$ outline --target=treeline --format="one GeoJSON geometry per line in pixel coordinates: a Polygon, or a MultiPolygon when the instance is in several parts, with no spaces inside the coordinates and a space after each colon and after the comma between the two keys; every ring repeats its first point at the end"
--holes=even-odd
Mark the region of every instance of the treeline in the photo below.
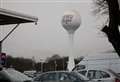
{"type": "Polygon", "coordinates": [[[37,62],[37,63],[31,59],[21,57],[17,57],[7,56],[6,61],[6,66],[7,68],[11,67],[17,70],[22,72],[28,70],[34,70],[42,72],[60,70],[67,70],[67,67],[68,57],[61,57],[58,55],[53,55],[52,57],[46,58],[47,59],[43,62],[37,62]]]}
{"type": "Polygon", "coordinates": [[[17,70],[22,72],[26,70],[33,70],[34,69],[33,64],[34,63],[36,62],[32,61],[32,59],[25,58],[21,57],[17,57],[7,56],[6,62],[6,66],[7,68],[11,67],[16,69],[17,70]]]}
{"type": "Polygon", "coordinates": [[[46,59],[46,61],[44,63],[42,62],[37,63],[36,66],[37,69],[35,70],[43,72],[50,71],[56,71],[63,70],[67,70],[68,58],[69,57],[61,57],[58,55],[54,55],[51,57],[46,59]]]}
{"type": "MultiPolygon", "coordinates": [[[[44,62],[35,62],[35,60],[21,57],[13,57],[8,55],[6,59],[6,66],[7,68],[11,67],[17,70],[22,72],[30,70],[35,70],[39,72],[55,71],[62,70],[67,70],[68,60],[69,62],[69,57],[68,56],[64,56],[62,57],[57,54],[54,54],[53,56],[46,58],[44,62]]],[[[79,59],[75,59],[75,64],[79,63],[83,58],[77,58],[79,59]]]]}

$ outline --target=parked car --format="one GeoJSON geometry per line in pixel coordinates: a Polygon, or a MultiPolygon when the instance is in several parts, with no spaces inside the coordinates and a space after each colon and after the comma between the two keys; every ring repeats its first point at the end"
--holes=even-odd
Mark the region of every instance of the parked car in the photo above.
{"type": "Polygon", "coordinates": [[[110,69],[90,69],[84,70],[86,69],[82,70],[78,70],[79,73],[85,76],[90,79],[94,80],[96,82],[120,82],[120,76],[116,73],[110,69]]]}
{"type": "Polygon", "coordinates": [[[24,71],[24,74],[31,78],[34,78],[36,74],[36,71],[34,70],[30,70],[32,71],[24,71]]]}
{"type": "Polygon", "coordinates": [[[91,81],[87,78],[81,74],[80,74],[76,72],[60,71],[52,71],[54,72],[49,72],[43,73],[39,75],[35,78],[34,77],[33,82],[93,82],[91,81]]]}
{"type": "Polygon", "coordinates": [[[31,82],[33,80],[22,73],[15,70],[11,68],[7,68],[9,69],[3,68],[5,69],[1,69],[0,72],[0,82],[31,82]]]}

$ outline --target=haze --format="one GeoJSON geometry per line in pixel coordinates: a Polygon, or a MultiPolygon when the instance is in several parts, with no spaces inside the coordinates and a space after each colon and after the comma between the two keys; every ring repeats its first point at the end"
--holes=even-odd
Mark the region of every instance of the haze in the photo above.
{"type": "MultiPolygon", "coordinates": [[[[39,20],[37,25],[31,24],[21,24],[12,34],[8,39],[7,38],[3,44],[3,52],[5,52],[10,55],[15,56],[23,57],[32,58],[32,56],[36,56],[35,57],[38,61],[40,58],[44,58],[52,56],[54,54],[58,54],[62,56],[67,56],[68,54],[68,35],[66,31],[67,30],[64,30],[61,24],[61,21],[63,14],[66,10],[73,9],[77,10],[80,14],[82,23],[81,24],[80,28],[76,31],[74,41],[75,57],[89,55],[97,54],[113,50],[113,49],[110,43],[108,42],[107,37],[105,37],[103,33],[100,32],[101,26],[103,25],[105,18],[103,17],[96,17],[93,13],[95,6],[92,2],[92,0],[77,0],[73,1],[63,0],[61,1],[55,0],[9,0],[1,0],[1,8],[9,9],[14,11],[23,13],[38,17],[39,20]]],[[[1,40],[10,30],[15,25],[12,25],[8,26],[0,26],[1,31],[1,40]]],[[[113,54],[115,53],[110,53],[113,54]]]]}

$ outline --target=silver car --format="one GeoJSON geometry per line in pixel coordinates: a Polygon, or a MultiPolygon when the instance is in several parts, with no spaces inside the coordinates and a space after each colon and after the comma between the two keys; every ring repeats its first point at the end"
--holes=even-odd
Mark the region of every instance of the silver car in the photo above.
{"type": "Polygon", "coordinates": [[[76,72],[60,71],[52,71],[54,72],[49,72],[43,73],[39,75],[33,79],[33,82],[93,82],[91,81],[87,78],[81,74],[80,74],[76,72]]]}
{"type": "Polygon", "coordinates": [[[82,74],[88,78],[94,80],[96,82],[120,82],[120,76],[116,73],[113,71],[109,69],[89,69],[85,70],[86,69],[82,70],[78,70],[79,73],[82,74]]]}

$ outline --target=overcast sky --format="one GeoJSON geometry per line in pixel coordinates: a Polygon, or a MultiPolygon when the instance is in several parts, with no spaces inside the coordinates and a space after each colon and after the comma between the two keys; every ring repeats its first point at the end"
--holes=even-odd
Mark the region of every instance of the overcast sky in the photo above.
{"type": "MultiPolygon", "coordinates": [[[[15,56],[26,57],[32,58],[32,56],[35,56],[36,59],[49,57],[50,56],[54,54],[60,54],[61,56],[66,55],[68,55],[68,35],[66,31],[67,30],[64,30],[61,24],[61,20],[64,12],[67,10],[75,9],[76,10],[80,13],[82,23],[81,24],[80,28],[76,31],[74,39],[74,45],[75,57],[80,56],[87,55],[91,55],[94,53],[99,54],[97,53],[105,52],[113,50],[112,46],[111,45],[108,41],[106,37],[100,32],[101,27],[104,22],[103,18],[102,17],[100,21],[99,18],[94,15],[92,11],[93,11],[95,7],[91,0],[65,0],[57,1],[59,0],[1,0],[1,7],[7,9],[15,11],[22,13],[27,14],[38,17],[39,20],[37,25],[31,24],[21,24],[8,39],[7,38],[3,44],[3,51],[7,53],[8,54],[15,56]]],[[[0,28],[2,32],[1,34],[1,38],[3,38],[6,34],[14,25],[10,25],[12,26],[0,26],[2,28],[0,28]]]]}

